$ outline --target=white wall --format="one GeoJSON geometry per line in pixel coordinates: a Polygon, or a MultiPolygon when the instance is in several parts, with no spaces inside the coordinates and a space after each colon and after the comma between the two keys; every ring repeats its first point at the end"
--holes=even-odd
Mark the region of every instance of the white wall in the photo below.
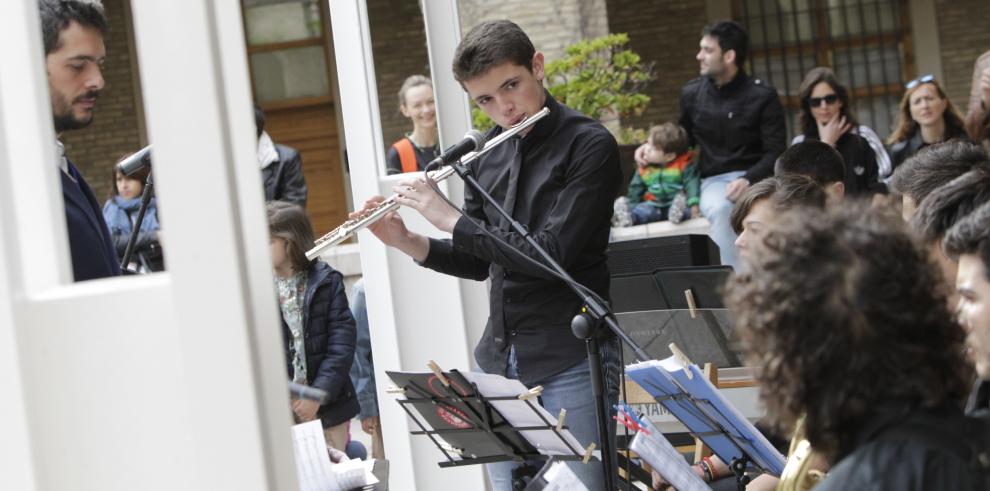
{"type": "Polygon", "coordinates": [[[0,370],[0,489],[23,490],[282,490],[296,487],[288,429],[290,419],[257,168],[238,164],[255,158],[248,78],[238,0],[133,2],[135,32],[150,140],[154,144],[160,213],[168,216],[167,249],[168,273],[72,284],[41,46],[36,0],[9,0],[0,19],[0,47],[5,61],[0,76],[0,370]]]}

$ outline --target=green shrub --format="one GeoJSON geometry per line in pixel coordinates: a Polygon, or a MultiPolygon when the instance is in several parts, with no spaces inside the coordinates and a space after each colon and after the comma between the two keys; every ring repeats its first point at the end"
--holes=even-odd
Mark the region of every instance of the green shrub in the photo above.
{"type": "MultiPolygon", "coordinates": [[[[560,102],[593,118],[601,120],[612,116],[625,117],[642,114],[651,98],[641,92],[649,82],[655,79],[653,63],[643,63],[640,56],[626,47],[629,40],[626,33],[617,33],[593,39],[580,41],[566,48],[564,58],[545,63],[545,80],[550,93],[560,102]]],[[[472,111],[473,127],[483,131],[495,125],[477,106],[472,111]]],[[[626,140],[644,134],[645,130],[628,127],[617,130],[616,136],[620,143],[629,143],[643,140],[626,140]]]]}

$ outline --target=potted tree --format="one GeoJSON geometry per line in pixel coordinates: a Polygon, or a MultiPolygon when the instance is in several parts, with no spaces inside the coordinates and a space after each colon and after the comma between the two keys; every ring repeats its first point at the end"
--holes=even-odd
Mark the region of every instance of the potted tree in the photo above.
{"type": "MultiPolygon", "coordinates": [[[[627,186],[634,165],[632,156],[635,148],[646,139],[646,129],[620,126],[621,118],[640,115],[650,102],[650,97],[641,92],[655,78],[653,63],[644,63],[638,54],[627,48],[629,40],[627,33],[616,33],[592,39],[582,40],[565,48],[565,57],[548,62],[545,67],[546,84],[551,95],[562,103],[604,123],[614,135],[619,143],[624,177],[623,188],[627,186]]],[[[473,126],[483,131],[494,124],[479,108],[473,108],[473,126]]]]}

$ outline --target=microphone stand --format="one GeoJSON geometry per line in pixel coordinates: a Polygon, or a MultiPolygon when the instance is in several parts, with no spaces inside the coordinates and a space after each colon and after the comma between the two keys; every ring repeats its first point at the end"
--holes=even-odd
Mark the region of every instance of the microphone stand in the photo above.
{"type": "Polygon", "coordinates": [[[514,219],[483,187],[475,178],[467,166],[458,161],[450,165],[455,172],[488,204],[510,223],[511,228],[522,236],[540,255],[547,265],[549,265],[582,300],[585,308],[572,319],[572,331],[575,336],[585,341],[591,378],[593,395],[596,401],[596,410],[598,433],[601,444],[601,457],[607,490],[612,491],[616,489],[616,484],[613,465],[613,445],[609,437],[609,414],[608,396],[605,390],[605,375],[602,369],[597,328],[602,323],[623,342],[633,350],[639,362],[651,359],[627,334],[620,329],[610,308],[597,300],[594,296],[587,294],[582,288],[530,234],[526,227],[514,219]]]}
{"type": "Polygon", "coordinates": [[[142,195],[142,200],[137,217],[133,225],[125,251],[121,261],[121,269],[127,274],[137,274],[137,271],[132,271],[127,268],[134,250],[141,225],[150,202],[154,195],[152,173],[149,172],[144,187],[142,195]]]}

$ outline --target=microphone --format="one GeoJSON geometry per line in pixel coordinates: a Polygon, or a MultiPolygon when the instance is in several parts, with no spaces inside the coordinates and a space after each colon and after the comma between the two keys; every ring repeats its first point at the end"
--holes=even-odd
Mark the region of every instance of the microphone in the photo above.
{"type": "Polygon", "coordinates": [[[290,381],[288,383],[290,394],[300,399],[315,401],[323,405],[329,397],[326,391],[290,381]]]}
{"type": "Polygon", "coordinates": [[[486,140],[483,134],[476,130],[472,129],[466,133],[464,138],[459,142],[449,147],[442,152],[441,155],[434,159],[430,164],[431,165],[435,163],[441,166],[445,165],[449,165],[459,160],[466,154],[470,152],[479,150],[484,147],[486,140]]]}
{"type": "Polygon", "coordinates": [[[151,165],[151,160],[150,156],[152,145],[149,145],[122,160],[116,165],[116,169],[122,174],[129,177],[138,172],[151,165]]]}

